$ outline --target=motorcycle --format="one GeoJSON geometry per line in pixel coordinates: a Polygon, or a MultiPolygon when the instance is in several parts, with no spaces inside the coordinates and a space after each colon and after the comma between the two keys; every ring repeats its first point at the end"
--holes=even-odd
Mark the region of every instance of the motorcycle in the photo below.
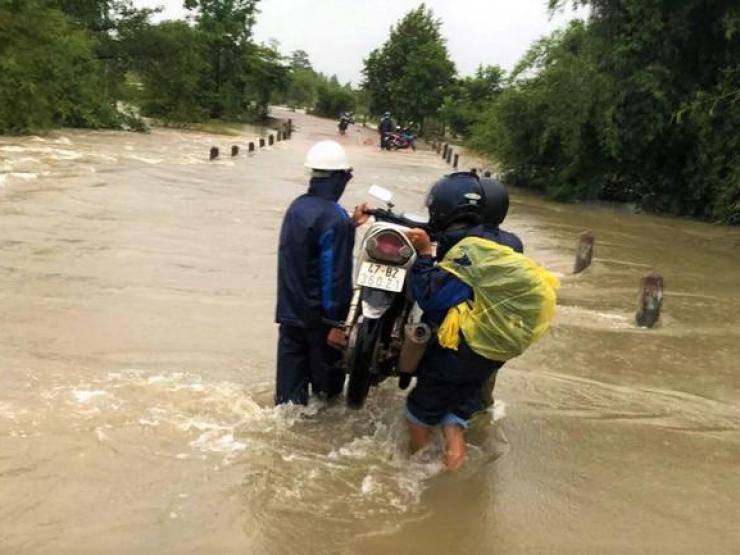
{"type": "Polygon", "coordinates": [[[340,118],[338,125],[339,130],[340,134],[345,135],[347,129],[350,124],[354,124],[354,121],[352,115],[343,114],[340,118]]]}
{"type": "Polygon", "coordinates": [[[416,137],[409,127],[407,127],[402,130],[398,130],[387,135],[385,140],[386,142],[386,147],[390,150],[395,150],[411,148],[414,152],[416,150],[415,141],[416,137]]]}
{"type": "Polygon", "coordinates": [[[362,407],[372,385],[377,385],[389,377],[396,376],[402,389],[406,388],[431,336],[431,328],[421,321],[422,311],[411,297],[407,277],[416,259],[417,254],[413,245],[403,232],[414,227],[428,228],[424,218],[410,214],[398,214],[393,211],[392,193],[375,185],[370,188],[370,194],[386,203],[387,208],[368,211],[375,219],[363,237],[356,259],[354,280],[355,290],[346,323],[349,334],[348,348],[345,353],[345,363],[348,376],[346,399],[348,407],[357,409],[362,407]]]}

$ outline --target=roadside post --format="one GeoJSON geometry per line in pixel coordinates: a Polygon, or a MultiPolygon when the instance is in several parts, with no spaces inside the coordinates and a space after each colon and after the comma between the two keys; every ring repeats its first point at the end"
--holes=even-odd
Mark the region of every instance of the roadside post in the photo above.
{"type": "Polygon", "coordinates": [[[218,147],[213,146],[215,147],[211,147],[209,154],[209,160],[213,160],[219,157],[219,151],[218,147]]]}
{"type": "Polygon", "coordinates": [[[260,137],[259,140],[259,148],[264,148],[265,146],[265,141],[263,137],[260,137]]]}
{"type": "Polygon", "coordinates": [[[238,156],[239,152],[239,146],[235,145],[232,145],[231,150],[231,156],[233,157],[238,156]]]}
{"type": "Polygon", "coordinates": [[[248,144],[248,152],[250,152],[250,153],[255,151],[255,143],[251,141],[248,144]]]}
{"type": "Polygon", "coordinates": [[[271,146],[274,144],[274,138],[273,134],[269,134],[268,137],[268,145],[271,146]]]}
{"type": "Polygon", "coordinates": [[[459,158],[459,154],[455,153],[457,154],[454,154],[453,163],[453,168],[456,169],[458,168],[459,158]]]}
{"type": "Polygon", "coordinates": [[[591,265],[595,240],[594,235],[589,230],[579,234],[576,251],[576,258],[573,273],[576,274],[580,273],[591,265]]]}
{"type": "Polygon", "coordinates": [[[637,312],[636,313],[636,324],[640,327],[652,328],[659,321],[662,304],[664,283],[663,278],[658,272],[652,272],[641,278],[640,289],[637,312]]]}

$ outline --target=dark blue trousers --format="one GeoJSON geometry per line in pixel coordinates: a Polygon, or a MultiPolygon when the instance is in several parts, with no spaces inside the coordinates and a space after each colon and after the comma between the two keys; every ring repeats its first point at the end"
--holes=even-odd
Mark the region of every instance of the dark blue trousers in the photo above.
{"type": "Polygon", "coordinates": [[[318,394],[330,400],[342,392],[344,384],[345,374],[337,365],[341,358],[341,353],[326,343],[329,327],[323,326],[312,328],[304,328],[281,324],[279,331],[275,404],[291,403],[304,405],[308,404],[309,384],[314,395],[318,394]]]}
{"type": "Polygon", "coordinates": [[[407,408],[415,418],[430,426],[438,425],[446,415],[452,414],[463,420],[468,420],[477,412],[486,408],[489,397],[492,405],[492,390],[496,372],[504,363],[485,359],[473,352],[463,339],[457,351],[442,348],[435,340],[429,346],[416,374],[417,378],[416,385],[407,398],[407,408]],[[483,395],[487,386],[488,398],[483,395]]]}

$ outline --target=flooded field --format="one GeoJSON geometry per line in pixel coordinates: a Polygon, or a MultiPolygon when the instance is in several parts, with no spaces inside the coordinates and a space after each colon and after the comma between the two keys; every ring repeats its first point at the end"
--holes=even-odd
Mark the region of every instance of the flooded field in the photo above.
{"type": "Polygon", "coordinates": [[[398,207],[419,211],[425,189],[448,168],[430,151],[387,153],[378,151],[373,133],[352,127],[341,139],[333,122],[275,110],[298,125],[293,139],[257,153],[208,163],[209,147],[246,146],[258,129],[235,138],[181,130],[158,130],[149,135],[63,130],[44,137],[0,138],[0,552],[5,553],[543,553],[730,553],[740,551],[740,409],[740,233],[737,229],[582,206],[554,204],[516,192],[505,228],[520,234],[528,254],[563,278],[555,329],[540,343],[500,371],[491,423],[471,435],[471,459],[459,474],[444,473],[439,463],[439,444],[409,459],[401,413],[405,395],[389,382],[372,392],[367,408],[353,413],[342,405],[272,408],[276,334],[274,307],[277,235],[284,208],[307,186],[302,157],[313,141],[334,137],[346,145],[356,172],[342,203],[352,207],[374,182],[394,191],[398,207]],[[639,278],[654,269],[667,280],[662,323],[654,330],[636,329],[634,319],[639,278]],[[585,274],[571,276],[576,235],[591,228],[597,240],[595,263],[585,274]]]}

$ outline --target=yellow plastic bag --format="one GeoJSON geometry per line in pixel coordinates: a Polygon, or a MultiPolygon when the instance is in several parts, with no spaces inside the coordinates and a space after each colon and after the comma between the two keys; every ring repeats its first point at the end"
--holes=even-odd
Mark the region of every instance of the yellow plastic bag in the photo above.
{"type": "Polygon", "coordinates": [[[461,303],[449,310],[438,332],[439,345],[457,351],[460,331],[471,349],[479,355],[491,360],[505,361],[519,355],[546,332],[554,316],[556,303],[556,292],[560,284],[556,277],[527,257],[506,246],[479,237],[468,237],[456,244],[439,264],[441,268],[455,276],[473,289],[475,299],[461,303]]]}

